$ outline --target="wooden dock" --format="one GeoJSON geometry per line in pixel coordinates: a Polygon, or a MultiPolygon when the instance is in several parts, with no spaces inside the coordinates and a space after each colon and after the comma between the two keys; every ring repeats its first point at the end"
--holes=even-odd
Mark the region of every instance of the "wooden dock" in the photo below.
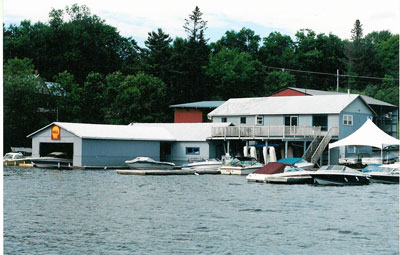
{"type": "Polygon", "coordinates": [[[116,170],[117,174],[126,175],[194,175],[213,174],[221,174],[220,170],[128,170],[118,169],[120,170],[116,170]]]}

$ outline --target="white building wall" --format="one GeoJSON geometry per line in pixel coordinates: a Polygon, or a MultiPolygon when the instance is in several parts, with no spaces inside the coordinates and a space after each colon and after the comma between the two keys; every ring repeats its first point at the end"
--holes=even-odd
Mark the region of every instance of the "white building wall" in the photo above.
{"type": "Polygon", "coordinates": [[[60,140],[51,140],[51,127],[50,127],[32,136],[32,157],[40,157],[40,143],[73,143],[73,166],[81,166],[82,162],[82,139],[67,131],[61,128],[60,136],[60,140]]]}
{"type": "Polygon", "coordinates": [[[189,159],[208,159],[210,156],[210,146],[207,142],[203,141],[205,142],[176,142],[171,145],[171,155],[167,156],[167,160],[173,162],[178,165],[181,165],[188,162],[189,159]],[[200,149],[200,154],[198,155],[187,155],[186,152],[186,148],[188,147],[199,147],[200,149]]]}

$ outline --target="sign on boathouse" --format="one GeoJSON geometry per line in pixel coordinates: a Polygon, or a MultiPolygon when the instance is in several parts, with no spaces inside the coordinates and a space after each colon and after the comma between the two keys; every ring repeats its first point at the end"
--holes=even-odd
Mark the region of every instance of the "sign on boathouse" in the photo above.
{"type": "Polygon", "coordinates": [[[51,139],[54,140],[60,140],[60,138],[61,130],[59,126],[54,125],[51,129],[51,139]]]}

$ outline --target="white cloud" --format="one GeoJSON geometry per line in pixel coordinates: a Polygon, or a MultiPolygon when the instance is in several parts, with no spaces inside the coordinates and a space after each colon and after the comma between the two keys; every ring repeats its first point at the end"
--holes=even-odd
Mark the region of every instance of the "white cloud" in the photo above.
{"type": "MultiPolygon", "coordinates": [[[[303,0],[260,1],[256,0],[238,1],[216,0],[173,0],[167,1],[163,0],[131,1],[116,0],[110,1],[82,0],[77,4],[85,4],[91,9],[92,13],[97,15],[106,20],[107,23],[117,27],[124,36],[147,38],[147,33],[160,27],[172,37],[185,36],[183,28],[184,20],[193,10],[197,4],[204,14],[204,19],[208,21],[208,27],[227,31],[232,29],[238,30],[242,27],[240,23],[252,23],[260,27],[274,28],[274,30],[288,32],[292,34],[303,28],[309,28],[319,33],[332,33],[344,39],[350,37],[350,32],[356,19],[360,19],[364,29],[364,34],[379,30],[389,30],[394,33],[399,33],[400,15],[400,5],[398,0],[386,0],[382,1],[370,0],[339,0],[335,1],[303,0]]],[[[39,20],[43,22],[48,22],[48,14],[52,7],[60,9],[77,2],[68,0],[42,0],[38,1],[18,0],[5,0],[3,6],[4,10],[3,15],[5,24],[14,23],[19,19],[29,19],[35,22],[39,20]]],[[[255,31],[258,35],[262,31],[255,31]]]]}

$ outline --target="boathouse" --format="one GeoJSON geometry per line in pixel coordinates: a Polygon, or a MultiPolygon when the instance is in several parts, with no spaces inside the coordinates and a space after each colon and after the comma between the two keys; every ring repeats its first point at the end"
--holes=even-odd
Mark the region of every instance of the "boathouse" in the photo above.
{"type": "MultiPolygon", "coordinates": [[[[374,111],[359,94],[337,94],[333,95],[299,96],[285,96],[250,98],[235,98],[227,101],[208,115],[214,123],[232,123],[234,126],[218,127],[212,127],[211,140],[224,140],[230,154],[240,153],[245,145],[253,145],[257,147],[269,146],[274,145],[278,150],[278,158],[289,157],[302,157],[314,163],[321,163],[322,159],[327,161],[327,152],[326,148],[329,142],[343,138],[349,135],[359,128],[366,120],[376,115],[374,111]]],[[[346,151],[344,150],[331,151],[331,162],[335,163],[339,157],[339,152],[342,156],[346,151]]]]}
{"type": "Polygon", "coordinates": [[[210,137],[212,127],[227,127],[230,123],[158,123],[154,124],[138,123],[127,125],[109,125],[76,123],[54,122],[27,136],[32,139],[32,156],[37,157],[44,156],[51,152],[58,151],[66,152],[73,160],[73,166],[123,166],[125,160],[132,159],[138,156],[145,156],[150,157],[156,160],[166,161],[170,161],[180,165],[192,159],[213,158],[223,154],[222,142],[208,141],[207,138],[210,137]]]}

